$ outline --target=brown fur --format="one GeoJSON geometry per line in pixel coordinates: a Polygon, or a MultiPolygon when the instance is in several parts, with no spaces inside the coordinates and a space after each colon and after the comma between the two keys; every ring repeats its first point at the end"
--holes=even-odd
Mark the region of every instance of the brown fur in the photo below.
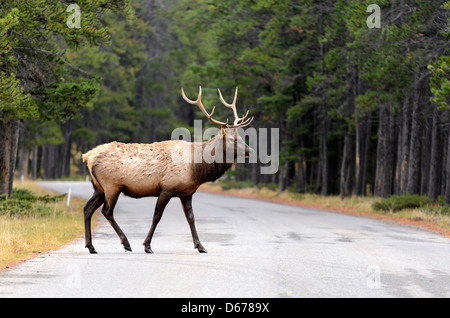
{"type": "MultiPolygon", "coordinates": [[[[232,167],[232,163],[227,163],[226,160],[225,153],[222,157],[222,163],[206,163],[203,159],[203,163],[192,163],[192,176],[194,180],[201,185],[206,182],[214,182],[223,175],[227,171],[232,167]]],[[[202,150],[206,149],[205,148],[211,141],[202,143],[202,150]]],[[[220,134],[219,136],[215,138],[221,138],[220,134]]],[[[216,141],[213,138],[212,142],[216,141]]]]}

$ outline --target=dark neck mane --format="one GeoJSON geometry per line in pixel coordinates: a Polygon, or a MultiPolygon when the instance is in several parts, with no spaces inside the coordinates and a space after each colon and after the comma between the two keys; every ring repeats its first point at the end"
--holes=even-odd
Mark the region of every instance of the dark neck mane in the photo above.
{"type": "MultiPolygon", "coordinates": [[[[210,163],[206,163],[204,159],[203,159],[202,163],[193,163],[192,168],[193,172],[193,176],[197,182],[203,183],[216,181],[219,178],[224,175],[224,173],[232,167],[233,163],[227,163],[224,155],[223,163],[215,163],[217,162],[210,163]]],[[[202,150],[204,150],[205,146],[214,140],[207,141],[202,144],[202,150]]]]}

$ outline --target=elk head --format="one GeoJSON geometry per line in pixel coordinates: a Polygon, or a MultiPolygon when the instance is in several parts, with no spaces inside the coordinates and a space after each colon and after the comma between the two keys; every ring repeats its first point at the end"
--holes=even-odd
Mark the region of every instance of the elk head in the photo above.
{"type": "Polygon", "coordinates": [[[246,127],[253,121],[254,117],[248,118],[249,110],[243,117],[239,117],[236,108],[236,103],[238,91],[238,88],[236,88],[234,99],[231,104],[227,103],[223,98],[221,91],[218,89],[220,100],[224,106],[232,109],[234,116],[234,123],[229,125],[228,120],[224,122],[216,120],[212,116],[215,110],[215,105],[210,113],[208,113],[203,105],[201,100],[202,94],[202,89],[200,85],[199,89],[199,93],[196,101],[193,101],[186,97],[183,88],[181,90],[183,99],[187,102],[198,107],[207,118],[213,123],[220,126],[219,134],[214,139],[214,144],[210,146],[216,149],[221,149],[228,162],[230,154],[233,154],[233,163],[237,158],[239,156],[243,156],[247,157],[255,151],[247,145],[239,134],[238,129],[246,127]]]}

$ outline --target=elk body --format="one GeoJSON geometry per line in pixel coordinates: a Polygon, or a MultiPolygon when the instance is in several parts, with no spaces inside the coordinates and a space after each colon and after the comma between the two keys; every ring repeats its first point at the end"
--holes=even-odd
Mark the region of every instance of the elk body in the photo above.
{"type": "Polygon", "coordinates": [[[192,101],[187,98],[182,89],[182,96],[189,103],[197,106],[210,121],[220,126],[220,130],[217,136],[208,141],[200,143],[192,143],[180,140],[157,142],[150,144],[129,144],[114,142],[98,146],[82,156],[87,165],[92,178],[94,193],[84,208],[85,233],[86,245],[90,253],[97,253],[92,243],[91,228],[91,219],[94,212],[102,205],[102,213],[117,233],[126,251],[132,251],[127,238],[116,222],[113,215],[114,208],[121,193],[134,198],[153,196],[158,197],[150,230],[144,242],[144,251],[152,254],[151,242],[155,229],[161,218],[167,204],[172,197],[179,197],[190,228],[195,248],[201,253],[206,253],[206,249],[202,246],[196,230],[192,205],[192,196],[203,183],[216,180],[230,169],[238,154],[243,153],[247,157],[253,150],[247,146],[237,132],[237,128],[241,128],[250,124],[254,118],[247,118],[248,113],[240,119],[237,114],[236,108],[237,88],[232,104],[225,103],[219,89],[220,99],[225,106],[232,109],[235,117],[233,125],[215,120],[212,116],[215,109],[209,114],[205,109],[201,101],[202,92],[200,87],[197,101],[192,101]],[[194,161],[195,153],[200,150],[211,149],[215,156],[224,160],[208,161],[203,159],[199,162],[194,161]],[[233,161],[225,160],[230,151],[234,154],[233,161]],[[187,158],[187,160],[174,160],[174,158],[187,158]]]}

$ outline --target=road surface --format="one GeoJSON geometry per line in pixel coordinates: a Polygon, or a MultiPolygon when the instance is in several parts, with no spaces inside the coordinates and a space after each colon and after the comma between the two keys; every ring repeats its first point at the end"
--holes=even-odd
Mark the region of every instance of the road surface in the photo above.
{"type": "MultiPolygon", "coordinates": [[[[260,298],[298,297],[450,297],[450,239],[428,231],[374,219],[235,197],[200,192],[194,195],[193,205],[199,237],[209,254],[201,254],[194,250],[189,228],[178,199],[172,199],[166,209],[152,242],[153,254],[146,254],[142,244],[150,228],[156,198],[133,199],[121,196],[115,210],[116,220],[129,239],[133,252],[125,252],[115,232],[102,216],[93,236],[93,244],[99,254],[91,255],[84,247],[84,237],[60,250],[44,254],[0,273],[0,298],[10,297],[234,297],[260,298]]],[[[92,193],[91,184],[79,182],[45,182],[44,187],[66,193],[70,187],[72,195],[88,199],[92,193]]]]}

